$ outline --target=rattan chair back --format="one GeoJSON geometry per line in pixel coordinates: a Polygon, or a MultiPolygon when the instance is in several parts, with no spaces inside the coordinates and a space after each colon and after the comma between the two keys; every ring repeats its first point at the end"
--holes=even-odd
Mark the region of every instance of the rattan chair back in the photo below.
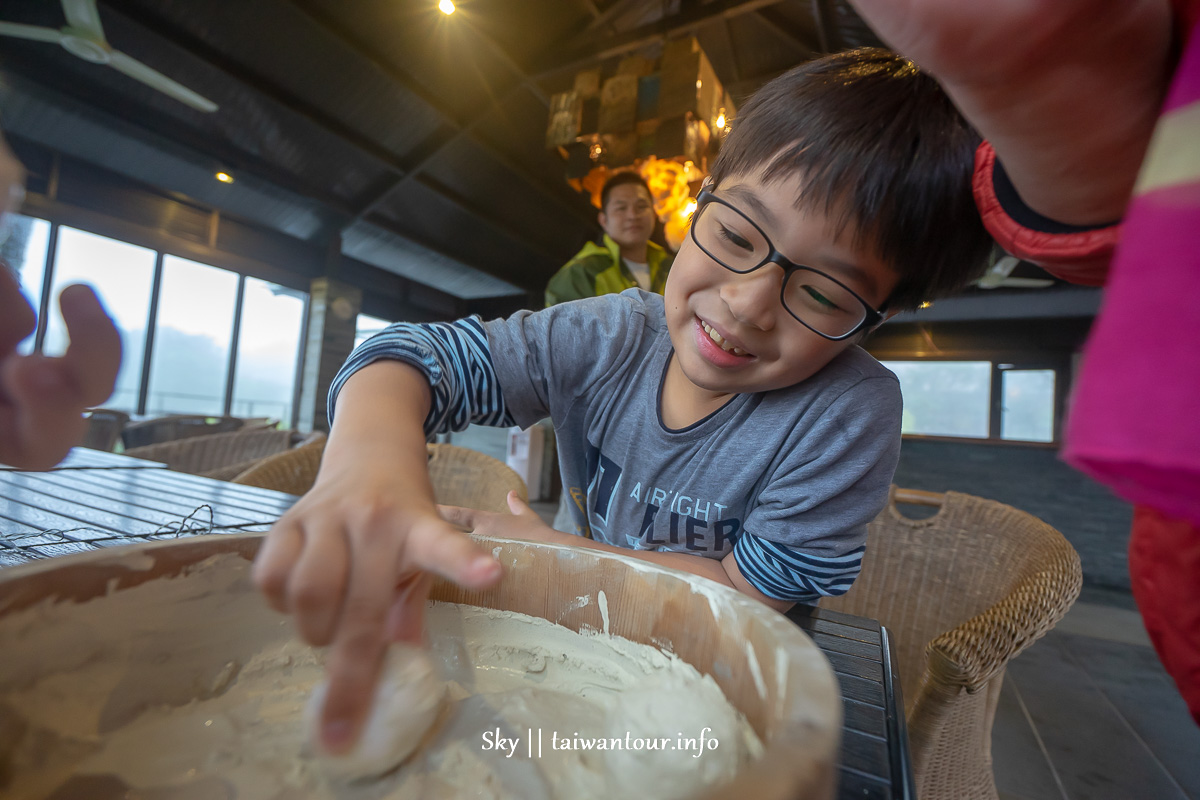
{"type": "Polygon", "coordinates": [[[294,432],[286,430],[254,430],[223,433],[192,437],[125,450],[126,455],[167,464],[172,470],[227,480],[231,479],[266,457],[286,451],[291,447],[294,432]]]}
{"type": "MultiPolygon", "coordinates": [[[[507,513],[506,492],[515,490],[524,501],[528,498],[527,488],[520,475],[498,459],[469,449],[447,444],[429,444],[428,449],[430,474],[436,499],[439,503],[507,513]]],[[[316,478],[325,443],[324,438],[266,460],[234,478],[234,482],[300,495],[308,491],[316,478]]]]}
{"type": "Polygon", "coordinates": [[[894,488],[889,504],[870,525],[862,572],[850,591],[842,597],[823,599],[822,607],[874,618],[889,629],[897,655],[914,769],[920,800],[995,800],[997,796],[991,765],[991,729],[1006,663],[1053,627],[1069,609],[1081,589],[1082,575],[1078,554],[1058,531],[1035,517],[1003,503],[947,491],[935,516],[916,520],[900,514],[894,488]]]}

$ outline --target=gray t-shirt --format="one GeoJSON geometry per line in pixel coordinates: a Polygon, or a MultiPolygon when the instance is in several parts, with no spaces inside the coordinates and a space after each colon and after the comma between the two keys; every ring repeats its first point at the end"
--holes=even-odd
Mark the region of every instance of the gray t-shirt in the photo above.
{"type": "Polygon", "coordinates": [[[433,385],[434,406],[426,425],[427,434],[464,427],[469,422],[527,426],[548,415],[554,422],[565,489],[574,499],[576,532],[622,548],[681,552],[718,559],[733,551],[741,573],[766,596],[811,602],[821,595],[843,594],[859,571],[868,522],[882,510],[899,454],[901,401],[897,378],[859,347],[849,348],[801,384],[770,392],[738,395],[713,414],[681,431],[666,428],[660,414],[660,390],[672,350],[661,296],[633,289],[483,323],[471,319],[449,324],[393,326],[358,349],[333,384],[330,402],[350,372],[379,357],[400,358],[425,370],[433,385]]]}

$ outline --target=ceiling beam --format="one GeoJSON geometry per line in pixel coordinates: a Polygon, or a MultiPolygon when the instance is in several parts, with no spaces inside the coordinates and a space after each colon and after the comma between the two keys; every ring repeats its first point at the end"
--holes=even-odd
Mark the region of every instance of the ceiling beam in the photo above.
{"type": "Polygon", "coordinates": [[[568,71],[594,65],[598,62],[621,55],[664,40],[691,34],[698,29],[718,21],[753,12],[776,4],[781,0],[715,0],[709,3],[691,8],[620,34],[591,36],[587,44],[577,47],[567,46],[540,62],[533,75],[533,79],[540,81],[568,71]]]}
{"type": "MultiPolygon", "coordinates": [[[[454,111],[432,92],[419,85],[410,75],[375,56],[367,46],[341,24],[304,0],[292,0],[291,5],[319,31],[343,45],[389,80],[413,95],[443,118],[448,126],[454,130],[451,136],[456,137],[464,128],[464,121],[458,119],[454,111]]],[[[585,223],[593,224],[593,214],[582,207],[580,196],[570,190],[565,181],[560,185],[548,185],[485,139],[467,132],[467,135],[501,165],[552,202],[585,223]]]]}
{"type": "Polygon", "coordinates": [[[812,0],[811,5],[812,15],[816,25],[818,36],[818,42],[822,53],[833,53],[829,24],[832,17],[832,10],[830,6],[830,0],[812,0]]]}
{"type": "MultiPolygon", "coordinates": [[[[81,110],[107,128],[117,131],[192,163],[218,163],[235,171],[238,175],[316,203],[329,213],[344,220],[353,219],[358,212],[343,199],[296,179],[294,175],[241,150],[208,138],[170,116],[135,103],[120,95],[91,85],[52,88],[11,69],[15,65],[23,65],[36,75],[39,71],[36,64],[32,67],[9,52],[0,76],[6,85],[32,96],[47,98],[47,102],[81,110]]],[[[363,221],[439,255],[518,286],[527,286],[535,276],[492,265],[483,266],[465,261],[462,257],[446,250],[444,244],[399,227],[387,220],[369,216],[363,221]]]]}
{"type": "Polygon", "coordinates": [[[594,31],[607,26],[610,27],[612,22],[615,18],[629,9],[640,0],[614,0],[614,2],[591,21],[586,27],[585,31],[594,31]]]}
{"type": "Polygon", "coordinates": [[[810,38],[806,37],[792,25],[775,10],[767,8],[755,12],[754,16],[762,22],[782,41],[791,47],[809,54],[819,53],[820,41],[814,41],[810,38]]]}
{"type": "MultiPolygon", "coordinates": [[[[532,243],[529,231],[518,231],[493,217],[476,204],[466,205],[462,196],[413,171],[414,164],[426,164],[427,158],[419,155],[419,160],[401,159],[392,151],[347,125],[336,117],[305,101],[261,75],[251,72],[198,37],[171,24],[160,16],[133,8],[124,0],[106,0],[106,6],[117,9],[120,13],[158,38],[184,51],[308,123],[323,130],[375,161],[395,178],[410,176],[425,188],[479,219],[484,225],[520,246],[551,260],[555,259],[545,248],[532,243]]],[[[366,215],[354,213],[350,219],[360,219],[366,215]]]]}

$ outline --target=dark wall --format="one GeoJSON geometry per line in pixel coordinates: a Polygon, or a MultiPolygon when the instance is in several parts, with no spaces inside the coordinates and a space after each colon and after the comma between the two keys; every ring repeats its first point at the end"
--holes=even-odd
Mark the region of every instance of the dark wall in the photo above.
{"type": "Polygon", "coordinates": [[[1059,530],[1080,553],[1086,585],[1130,590],[1126,555],[1133,507],[1061,461],[1057,448],[1012,444],[912,439],[904,439],[895,481],[898,486],[933,491],[958,491],[1003,502],[1033,514],[1059,530]]]}

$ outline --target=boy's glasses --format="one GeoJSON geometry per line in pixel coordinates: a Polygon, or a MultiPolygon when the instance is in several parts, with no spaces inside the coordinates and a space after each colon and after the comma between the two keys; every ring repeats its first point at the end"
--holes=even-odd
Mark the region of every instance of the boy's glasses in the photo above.
{"type": "Polygon", "coordinates": [[[726,269],[741,274],[752,272],[769,263],[777,264],[785,271],[781,291],[781,304],[794,318],[820,336],[834,341],[846,339],[864,328],[874,327],[884,320],[883,314],[841,282],[819,270],[791,262],[776,249],[758,225],[736,207],[704,188],[697,197],[697,208],[692,219],[691,236],[696,245],[707,255],[726,269]]]}

